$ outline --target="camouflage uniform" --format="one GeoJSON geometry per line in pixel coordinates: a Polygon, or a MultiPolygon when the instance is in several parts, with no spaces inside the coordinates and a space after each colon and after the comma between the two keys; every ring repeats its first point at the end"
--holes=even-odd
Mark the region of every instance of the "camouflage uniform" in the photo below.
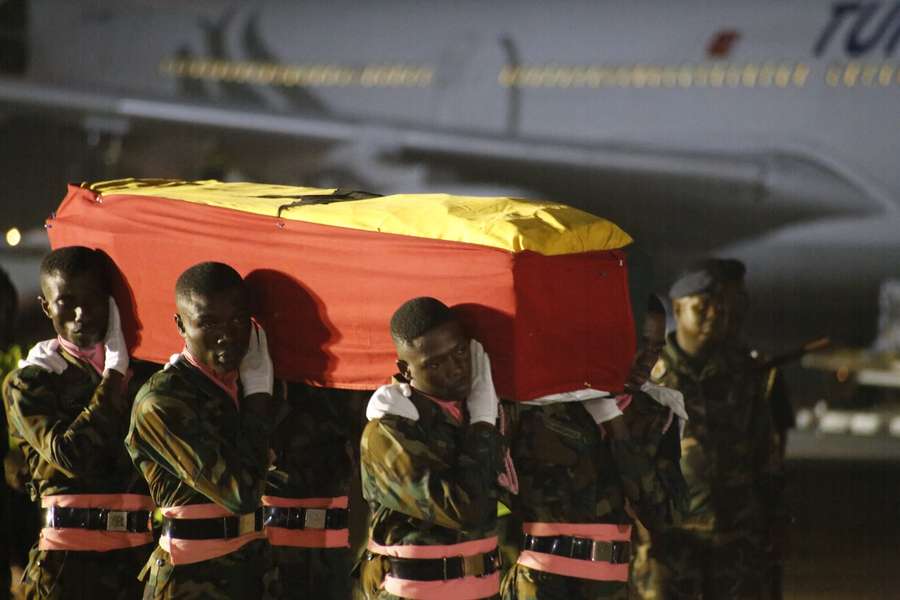
{"type": "MultiPolygon", "coordinates": [[[[4,539],[0,544],[0,594],[5,594],[10,587],[10,556],[12,544],[12,540],[4,539]]],[[[5,532],[12,532],[13,522],[11,518],[11,495],[4,476],[0,483],[0,524],[5,532]]],[[[17,367],[18,360],[22,358],[21,348],[17,345],[13,345],[5,352],[0,353],[0,377],[4,377],[10,372],[17,367]]],[[[9,431],[4,410],[0,412],[0,448],[0,464],[4,464],[10,445],[9,431]]],[[[7,533],[7,538],[12,537],[7,533]]]]}
{"type": "MultiPolygon", "coordinates": [[[[643,519],[655,526],[659,523],[670,523],[676,516],[676,493],[679,488],[680,474],[672,459],[658,474],[654,468],[655,458],[659,453],[663,429],[668,419],[668,411],[651,399],[640,394],[625,411],[627,426],[635,432],[631,440],[604,440],[601,431],[581,402],[567,402],[538,406],[512,403],[505,408],[511,419],[511,449],[519,480],[519,495],[513,499],[513,511],[525,522],[629,525],[632,520],[626,509],[626,502],[643,519]]],[[[517,563],[505,577],[502,588],[504,600],[627,598],[627,582],[590,580],[539,571],[517,563]]]]}
{"type": "Polygon", "coordinates": [[[640,550],[647,553],[647,570],[640,575],[643,598],[766,598],[769,592],[765,566],[769,524],[775,516],[780,489],[780,463],[769,409],[765,401],[766,379],[747,353],[733,347],[724,347],[699,366],[679,349],[672,333],[652,376],[661,383],[683,393],[689,418],[682,443],[682,467],[689,491],[689,511],[682,523],[661,533],[651,532],[649,547],[640,550]]]}
{"type": "MultiPolygon", "coordinates": [[[[313,387],[294,383],[287,385],[286,399],[277,417],[271,445],[275,454],[275,469],[269,472],[266,495],[287,498],[331,498],[349,495],[353,470],[351,440],[355,422],[360,416],[360,392],[313,387]]],[[[350,548],[307,548],[271,546],[273,562],[277,570],[277,595],[283,598],[317,598],[345,599],[350,597],[350,548]]]]}
{"type": "MultiPolygon", "coordinates": [[[[32,365],[12,372],[4,382],[3,396],[13,442],[25,457],[31,477],[29,488],[33,499],[60,494],[147,494],[147,487],[135,471],[121,444],[127,425],[127,400],[115,405],[105,397],[103,387],[98,388],[101,378],[93,367],[60,349],[59,353],[70,363],[60,375],[32,365]]],[[[150,546],[104,552],[41,550],[35,546],[31,551],[23,582],[25,594],[30,598],[139,598],[141,593],[136,576],[150,551],[150,546]]],[[[133,373],[124,397],[132,398],[150,365],[132,362],[133,373]]]]}
{"type": "MultiPolygon", "coordinates": [[[[381,545],[446,545],[481,539],[495,535],[497,504],[497,479],[500,467],[500,436],[494,427],[480,423],[471,426],[458,424],[435,403],[414,391],[411,399],[421,417],[416,421],[389,414],[369,422],[363,431],[360,454],[363,497],[369,502],[372,513],[369,530],[369,539],[381,545]]],[[[368,552],[361,566],[362,589],[366,597],[386,600],[398,598],[380,589],[389,561],[368,552]]]]}
{"type": "MultiPolygon", "coordinates": [[[[131,458],[149,484],[150,492],[157,506],[168,507],[214,503],[233,513],[240,514],[252,513],[258,508],[269,462],[267,445],[272,423],[246,410],[238,410],[231,397],[186,360],[181,359],[166,369],[155,373],[137,394],[132,412],[131,424],[125,443],[131,458]]],[[[259,598],[263,596],[263,582],[268,556],[265,540],[255,540],[228,555],[200,562],[173,566],[168,553],[158,546],[145,568],[149,573],[144,598],[259,598]]]]}

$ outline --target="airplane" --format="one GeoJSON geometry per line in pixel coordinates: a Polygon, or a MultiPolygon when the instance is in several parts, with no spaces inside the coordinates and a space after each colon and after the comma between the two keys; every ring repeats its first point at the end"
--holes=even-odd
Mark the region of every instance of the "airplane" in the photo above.
{"type": "MultiPolygon", "coordinates": [[[[1,8],[16,16],[2,40],[13,51],[0,81],[0,107],[8,140],[38,140],[45,163],[29,179],[45,200],[17,207],[13,217],[39,223],[63,194],[62,174],[76,180],[133,176],[201,178],[205,175],[395,192],[482,190],[563,201],[618,222],[652,257],[659,290],[688,262],[707,253],[744,259],[753,306],[748,326],[760,346],[776,351],[822,335],[847,343],[866,344],[875,332],[878,287],[884,279],[900,277],[900,173],[895,155],[900,132],[900,2],[788,0],[702,2],[612,1],[437,2],[408,0],[304,2],[266,0],[122,1],[7,0],[1,8]]],[[[24,164],[19,158],[0,168],[14,187],[24,164]]]]}

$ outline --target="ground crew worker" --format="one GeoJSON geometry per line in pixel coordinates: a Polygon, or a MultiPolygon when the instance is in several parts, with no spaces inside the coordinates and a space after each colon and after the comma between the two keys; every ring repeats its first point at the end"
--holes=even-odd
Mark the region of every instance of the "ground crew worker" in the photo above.
{"type": "Polygon", "coordinates": [[[269,472],[266,493],[263,497],[265,527],[277,573],[277,596],[283,598],[349,599],[351,592],[348,517],[348,503],[353,467],[351,442],[354,423],[362,413],[356,410],[361,405],[360,392],[316,387],[295,383],[285,385],[286,400],[279,409],[271,444],[275,456],[273,467],[269,472]]]}
{"type": "Polygon", "coordinates": [[[676,331],[668,336],[666,348],[653,372],[654,380],[683,393],[689,419],[683,436],[681,466],[688,486],[689,510],[682,523],[662,532],[652,532],[649,552],[650,580],[654,586],[652,598],[767,598],[768,592],[766,562],[767,528],[779,487],[779,464],[769,409],[765,401],[765,380],[749,356],[724,342],[728,326],[728,306],[723,294],[723,273],[713,263],[689,271],[677,280],[670,290],[676,321],[676,331]]]}
{"type": "Polygon", "coordinates": [[[145,598],[259,598],[263,596],[263,576],[268,564],[259,504],[269,463],[268,443],[271,430],[270,405],[272,401],[273,371],[264,331],[252,322],[248,291],[240,275],[228,265],[208,261],[187,269],[176,282],[176,324],[185,344],[182,352],[168,367],[154,374],[139,392],[135,401],[126,446],[131,458],[149,484],[151,494],[164,515],[161,538],[142,574],[146,579],[145,598]]]}
{"type": "MultiPolygon", "coordinates": [[[[653,362],[641,351],[635,358],[626,393],[616,397],[592,389],[503,406],[511,418],[511,449],[519,481],[519,495],[513,499],[513,510],[522,519],[524,538],[520,557],[503,581],[503,600],[538,600],[544,598],[627,598],[632,518],[628,506],[648,527],[655,528],[673,523],[683,502],[683,482],[677,465],[678,415],[684,415],[676,397],[659,401],[642,390],[653,362]]],[[[644,346],[645,352],[658,354],[658,344],[644,346]]],[[[658,322],[648,317],[643,320],[646,328],[658,322]]]]}
{"type": "MultiPolygon", "coordinates": [[[[43,528],[37,545],[32,549],[23,579],[26,598],[139,598],[141,589],[134,578],[150,551],[153,539],[148,517],[153,507],[145,484],[135,472],[122,445],[134,390],[126,386],[129,369],[129,357],[115,301],[111,298],[106,256],[85,247],[67,247],[50,252],[42,262],[40,273],[41,293],[39,300],[58,337],[35,345],[21,368],[11,373],[4,383],[4,399],[13,439],[24,455],[30,472],[32,495],[41,499],[43,528]]],[[[137,384],[140,375],[131,378],[137,384]]]]}
{"type": "Polygon", "coordinates": [[[406,398],[399,383],[379,389],[370,401],[361,442],[362,493],[371,506],[368,552],[361,566],[362,591],[369,598],[387,599],[402,598],[420,599],[449,598],[464,600],[495,597],[500,589],[495,526],[501,439],[495,426],[499,404],[493,387],[489,360],[479,344],[467,336],[451,309],[434,298],[420,297],[404,303],[391,318],[391,332],[397,349],[399,376],[408,383],[406,398]]]}

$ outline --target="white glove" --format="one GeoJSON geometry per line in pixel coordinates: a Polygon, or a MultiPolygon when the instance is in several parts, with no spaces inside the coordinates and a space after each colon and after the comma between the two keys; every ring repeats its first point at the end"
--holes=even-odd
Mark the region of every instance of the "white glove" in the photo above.
{"type": "Polygon", "coordinates": [[[411,391],[410,385],[403,382],[381,386],[374,392],[367,405],[366,412],[366,420],[374,420],[390,414],[406,418],[417,422],[419,418],[418,410],[410,399],[411,391]]]}
{"type": "Polygon", "coordinates": [[[163,366],[163,370],[167,370],[174,365],[178,361],[181,356],[181,353],[171,354],[167,363],[163,366]]]}
{"type": "Polygon", "coordinates": [[[109,296],[109,314],[106,335],[103,342],[105,351],[104,373],[110,370],[115,370],[123,375],[127,374],[129,363],[129,358],[127,346],[121,327],[119,312],[115,300],[109,296]]]}
{"type": "Polygon", "coordinates": [[[36,366],[45,370],[58,374],[62,373],[68,367],[68,362],[57,352],[60,346],[57,338],[51,339],[39,342],[32,347],[28,353],[25,359],[19,360],[18,367],[23,368],[29,366],[36,366]]]}
{"type": "Polygon", "coordinates": [[[241,361],[239,368],[239,373],[245,396],[262,393],[271,395],[273,391],[274,377],[274,368],[268,350],[266,334],[262,327],[254,323],[251,323],[250,341],[247,353],[241,361]]]}
{"type": "Polygon", "coordinates": [[[623,414],[617,404],[615,397],[609,396],[607,397],[590,399],[584,402],[585,409],[589,412],[596,424],[600,425],[617,417],[623,414]]]}
{"type": "Polygon", "coordinates": [[[499,399],[493,385],[490,360],[482,345],[473,338],[470,343],[471,367],[471,387],[467,402],[470,418],[470,423],[483,422],[495,425],[498,417],[499,399]]]}

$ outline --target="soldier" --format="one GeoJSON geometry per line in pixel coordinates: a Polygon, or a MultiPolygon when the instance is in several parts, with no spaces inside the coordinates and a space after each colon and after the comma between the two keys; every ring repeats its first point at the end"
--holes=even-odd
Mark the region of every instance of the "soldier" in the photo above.
{"type": "Polygon", "coordinates": [[[348,518],[348,500],[353,467],[351,443],[355,422],[361,415],[360,392],[321,388],[290,382],[286,387],[286,401],[279,411],[271,443],[275,456],[273,469],[269,471],[266,494],[263,498],[266,531],[271,547],[273,563],[277,569],[277,596],[284,598],[348,599],[351,593],[348,518]]]}
{"type": "Polygon", "coordinates": [[[491,377],[489,360],[480,345],[466,335],[452,311],[437,299],[422,297],[405,302],[391,318],[391,331],[397,350],[399,374],[409,384],[380,387],[369,403],[361,445],[362,493],[371,506],[368,552],[361,567],[363,593],[370,598],[386,599],[403,598],[419,599],[450,598],[462,600],[495,597],[500,589],[495,531],[500,438],[495,425],[499,408],[491,377]]]}
{"type": "Polygon", "coordinates": [[[164,516],[161,539],[141,575],[147,577],[144,598],[262,598],[267,556],[259,504],[269,463],[268,440],[271,430],[269,411],[273,386],[273,366],[268,354],[265,332],[251,321],[248,289],[237,271],[222,263],[206,262],[187,269],[176,282],[176,324],[185,344],[183,353],[141,387],[134,404],[126,445],[131,458],[149,484],[152,496],[164,516]]]}
{"type": "Polygon", "coordinates": [[[720,267],[708,264],[687,272],[675,282],[670,291],[676,319],[676,331],[668,336],[666,348],[652,373],[656,381],[683,393],[689,419],[683,436],[681,465],[688,487],[690,509],[681,523],[662,532],[650,532],[649,567],[653,598],[766,598],[768,593],[766,563],[767,525],[771,520],[779,485],[779,463],[769,410],[765,401],[766,381],[748,354],[725,343],[729,314],[723,287],[724,276],[720,267]]]}
{"type": "MultiPolygon", "coordinates": [[[[0,269],[0,377],[4,378],[17,367],[19,361],[22,357],[21,347],[13,341],[13,333],[18,303],[18,298],[15,288],[4,270],[0,269]]],[[[6,595],[10,589],[10,575],[11,557],[13,542],[11,533],[14,529],[16,520],[11,519],[12,498],[5,477],[0,482],[0,525],[7,534],[7,538],[0,542],[0,595],[6,595]]],[[[0,461],[5,465],[6,456],[9,449],[9,440],[6,416],[4,409],[0,414],[0,461]]]]}
{"type": "Polygon", "coordinates": [[[125,387],[129,372],[129,358],[116,304],[111,298],[106,259],[100,252],[82,247],[67,247],[50,252],[43,260],[40,273],[42,295],[38,298],[58,337],[35,346],[21,367],[6,378],[3,393],[13,439],[26,459],[31,479],[29,486],[33,496],[41,500],[43,528],[37,545],[32,549],[24,576],[24,591],[27,598],[138,598],[141,590],[134,577],[150,551],[153,538],[148,519],[152,505],[146,486],[134,470],[122,445],[133,395],[141,375],[132,377],[133,386],[125,387]]]}
{"type": "MultiPolygon", "coordinates": [[[[683,483],[677,464],[678,416],[684,414],[676,394],[651,396],[645,384],[660,344],[648,343],[635,358],[626,393],[614,398],[602,392],[587,390],[504,406],[511,419],[512,455],[519,477],[519,496],[513,500],[513,510],[522,518],[524,538],[519,559],[503,581],[503,599],[508,600],[627,598],[631,528],[630,508],[651,529],[671,524],[678,517],[678,508],[683,502],[683,483]]],[[[653,313],[644,320],[644,327],[660,326],[664,335],[664,319],[660,322],[653,313]]]]}

